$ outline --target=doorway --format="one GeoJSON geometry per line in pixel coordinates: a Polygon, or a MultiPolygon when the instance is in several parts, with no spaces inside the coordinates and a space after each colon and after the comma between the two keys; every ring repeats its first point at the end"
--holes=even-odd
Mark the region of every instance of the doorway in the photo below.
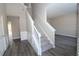
{"type": "Polygon", "coordinates": [[[7,17],[8,23],[8,32],[10,44],[12,44],[13,40],[21,39],[20,38],[20,30],[19,17],[17,16],[9,16],[7,17]]]}

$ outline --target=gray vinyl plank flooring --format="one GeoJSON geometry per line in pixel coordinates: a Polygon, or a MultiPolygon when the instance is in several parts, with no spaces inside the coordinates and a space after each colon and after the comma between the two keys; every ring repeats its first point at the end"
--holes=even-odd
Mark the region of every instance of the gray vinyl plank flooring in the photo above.
{"type": "MultiPolygon", "coordinates": [[[[77,46],[77,39],[75,38],[64,36],[60,35],[56,35],[55,42],[56,47],[54,48],[52,48],[42,53],[42,56],[76,56],[77,46]]],[[[34,50],[31,46],[28,41],[24,40],[25,41],[15,40],[14,41],[11,47],[10,45],[6,51],[5,50],[4,56],[37,56],[37,55],[34,50]]]]}

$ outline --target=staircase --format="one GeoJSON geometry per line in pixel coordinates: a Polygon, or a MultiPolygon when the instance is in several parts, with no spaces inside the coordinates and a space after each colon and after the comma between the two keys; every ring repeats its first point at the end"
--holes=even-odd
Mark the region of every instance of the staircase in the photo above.
{"type": "Polygon", "coordinates": [[[37,54],[37,55],[42,55],[42,52],[47,51],[48,49],[55,48],[55,29],[51,27],[53,27],[48,24],[48,23],[39,23],[39,22],[35,22],[35,21],[33,21],[32,17],[31,17],[30,13],[28,11],[27,8],[25,8],[25,12],[28,19],[28,23],[30,26],[29,30],[30,30],[30,33],[31,35],[30,35],[32,38],[30,40],[28,40],[31,45],[37,54]],[[41,24],[43,24],[41,25],[41,24]],[[43,26],[42,26],[43,25],[43,26]]]}
{"type": "MultiPolygon", "coordinates": [[[[35,23],[35,26],[37,29],[41,34],[41,44],[42,52],[44,52],[48,50],[49,49],[54,48],[54,44],[53,46],[50,41],[52,40],[48,40],[48,38],[45,33],[45,32],[42,28],[38,23],[35,23]]],[[[53,35],[52,36],[53,38],[53,35]]],[[[53,43],[53,42],[52,41],[52,43],[53,43]]]]}

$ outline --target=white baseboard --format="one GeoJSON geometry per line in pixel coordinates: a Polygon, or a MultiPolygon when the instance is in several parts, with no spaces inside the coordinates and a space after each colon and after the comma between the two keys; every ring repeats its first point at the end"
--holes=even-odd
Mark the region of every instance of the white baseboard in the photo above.
{"type": "Polygon", "coordinates": [[[58,35],[66,36],[70,37],[77,38],[76,36],[68,35],[63,34],[59,34],[55,33],[58,35]]]}

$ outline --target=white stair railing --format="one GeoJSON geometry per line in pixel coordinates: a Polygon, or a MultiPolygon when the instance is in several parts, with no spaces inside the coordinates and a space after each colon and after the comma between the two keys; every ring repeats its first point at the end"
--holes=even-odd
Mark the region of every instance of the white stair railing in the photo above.
{"type": "Polygon", "coordinates": [[[39,28],[41,28],[42,31],[50,42],[53,46],[54,49],[55,47],[55,29],[47,22],[41,22],[43,23],[36,21],[38,22],[35,22],[37,26],[38,24],[39,28]]]}
{"type": "Polygon", "coordinates": [[[34,40],[36,43],[37,47],[37,51],[38,55],[42,55],[41,46],[41,35],[38,31],[34,25],[33,28],[34,26],[33,36],[34,40]]]}
{"type": "Polygon", "coordinates": [[[41,46],[41,38],[40,40],[41,35],[38,31],[34,25],[33,19],[32,18],[26,8],[26,16],[28,17],[28,21],[31,28],[29,29],[31,29],[31,33],[30,33],[32,36],[31,42],[30,43],[32,47],[33,47],[35,51],[38,55],[42,55],[41,46]]]}
{"type": "MultiPolygon", "coordinates": [[[[33,19],[32,18],[27,9],[26,10],[25,8],[28,19],[29,24],[32,30],[32,34],[31,32],[32,36],[32,42],[30,43],[38,55],[42,55],[41,46],[41,39],[38,31],[34,25],[33,19]]],[[[38,23],[39,27],[41,28],[45,35],[53,46],[54,48],[55,46],[55,29],[47,22],[43,22],[45,23],[41,22],[38,21],[34,23],[38,23]]]]}

